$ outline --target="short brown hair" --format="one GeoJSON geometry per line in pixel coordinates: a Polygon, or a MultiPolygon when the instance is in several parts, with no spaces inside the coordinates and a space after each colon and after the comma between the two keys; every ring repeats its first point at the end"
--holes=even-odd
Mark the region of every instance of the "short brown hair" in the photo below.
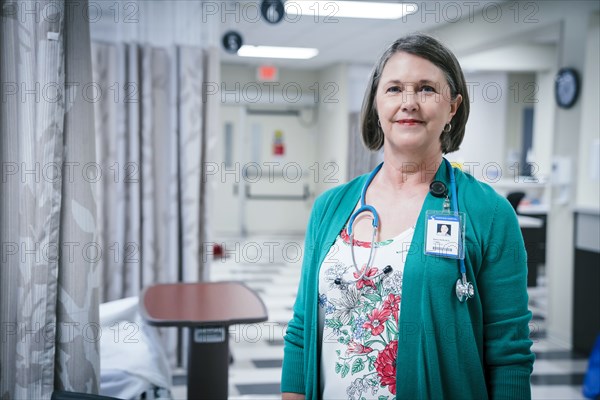
{"type": "Polygon", "coordinates": [[[458,94],[462,95],[462,102],[451,121],[452,129],[448,132],[442,132],[440,137],[442,153],[446,154],[458,150],[464,136],[466,123],[468,119],[470,107],[467,88],[463,72],[455,56],[449,49],[436,39],[424,34],[417,33],[400,38],[390,45],[382,55],[372,71],[363,101],[361,113],[361,124],[362,136],[365,146],[371,150],[378,150],[383,146],[384,140],[383,132],[378,122],[379,120],[376,108],[375,97],[383,70],[390,57],[399,52],[405,52],[426,59],[442,70],[450,88],[451,99],[455,100],[458,94]]]}

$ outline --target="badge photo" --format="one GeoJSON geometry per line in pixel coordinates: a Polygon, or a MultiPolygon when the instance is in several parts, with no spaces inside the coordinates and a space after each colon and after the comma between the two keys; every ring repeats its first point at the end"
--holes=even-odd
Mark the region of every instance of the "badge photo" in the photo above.
{"type": "Polygon", "coordinates": [[[464,258],[464,251],[462,243],[464,242],[464,233],[461,228],[463,225],[461,219],[463,218],[462,213],[454,213],[435,211],[429,210],[426,214],[427,222],[425,228],[425,254],[443,257],[458,259],[464,258]]]}

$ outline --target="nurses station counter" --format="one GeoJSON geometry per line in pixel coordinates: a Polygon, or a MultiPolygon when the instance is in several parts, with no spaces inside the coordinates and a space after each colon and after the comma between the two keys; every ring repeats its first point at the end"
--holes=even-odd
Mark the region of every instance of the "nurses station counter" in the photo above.
{"type": "Polygon", "coordinates": [[[547,216],[549,209],[548,205],[543,202],[547,185],[544,179],[540,179],[529,177],[515,177],[512,179],[503,179],[489,184],[503,197],[507,197],[509,193],[516,192],[521,192],[525,194],[525,198],[520,202],[516,210],[519,224],[523,237],[527,254],[527,263],[528,269],[527,286],[532,287],[537,285],[538,272],[539,267],[545,264],[546,252],[547,222],[547,216]]]}
{"type": "Polygon", "coordinates": [[[574,245],[575,249],[574,272],[573,317],[572,335],[573,339],[573,349],[586,354],[590,353],[596,338],[600,333],[600,209],[578,208],[574,212],[575,225],[574,230],[574,245]]]}
{"type": "Polygon", "coordinates": [[[528,270],[527,287],[537,286],[538,270],[540,266],[545,264],[546,242],[547,232],[546,233],[547,210],[547,206],[543,205],[527,205],[523,206],[519,206],[517,212],[517,217],[522,233],[527,254],[527,262],[528,270]]]}

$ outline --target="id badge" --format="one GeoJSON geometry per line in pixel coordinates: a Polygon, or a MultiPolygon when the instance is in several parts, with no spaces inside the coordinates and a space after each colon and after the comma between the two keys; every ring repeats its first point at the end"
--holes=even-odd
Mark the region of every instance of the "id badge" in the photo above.
{"type": "Polygon", "coordinates": [[[429,210],[426,214],[425,239],[425,254],[456,259],[464,259],[464,253],[465,231],[464,232],[465,213],[448,212],[429,210]]]}

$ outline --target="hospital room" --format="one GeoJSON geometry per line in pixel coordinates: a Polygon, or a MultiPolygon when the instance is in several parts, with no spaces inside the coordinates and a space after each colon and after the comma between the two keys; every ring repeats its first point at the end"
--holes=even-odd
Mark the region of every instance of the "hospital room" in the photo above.
{"type": "Polygon", "coordinates": [[[588,0],[414,0],[0,0],[0,396],[1,400],[390,399],[600,399],[600,2],[588,0]]]}

